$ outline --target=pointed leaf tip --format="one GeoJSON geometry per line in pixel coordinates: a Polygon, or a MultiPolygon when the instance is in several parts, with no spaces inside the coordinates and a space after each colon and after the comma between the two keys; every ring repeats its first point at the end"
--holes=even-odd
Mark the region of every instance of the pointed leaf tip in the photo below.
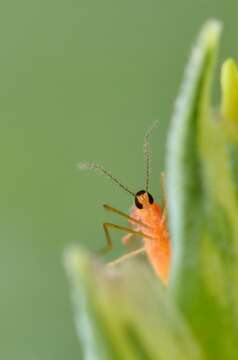
{"type": "Polygon", "coordinates": [[[202,39],[204,37],[210,39],[210,41],[215,43],[217,42],[217,38],[220,34],[222,29],[222,24],[219,20],[215,19],[211,19],[207,21],[202,30],[201,35],[202,39]]]}

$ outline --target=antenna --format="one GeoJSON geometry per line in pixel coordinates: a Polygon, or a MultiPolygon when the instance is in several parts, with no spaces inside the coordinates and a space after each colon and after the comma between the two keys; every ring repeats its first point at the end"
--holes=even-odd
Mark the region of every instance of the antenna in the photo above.
{"type": "Polygon", "coordinates": [[[135,193],[131,191],[126,187],[116,178],[108,171],[105,169],[100,165],[93,163],[79,163],[78,166],[79,169],[84,170],[93,170],[99,173],[100,174],[104,175],[110,179],[119,186],[125,191],[133,196],[137,195],[135,193]]]}
{"type": "Polygon", "coordinates": [[[159,122],[156,120],[149,129],[146,134],[144,140],[144,155],[145,173],[145,191],[148,192],[150,176],[151,176],[151,158],[150,139],[151,135],[153,131],[158,125],[159,122]]]}

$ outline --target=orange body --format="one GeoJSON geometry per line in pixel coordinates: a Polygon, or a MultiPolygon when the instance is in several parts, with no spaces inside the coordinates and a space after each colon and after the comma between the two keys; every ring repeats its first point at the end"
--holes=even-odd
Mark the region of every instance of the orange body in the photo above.
{"type": "Polygon", "coordinates": [[[147,226],[136,224],[131,221],[133,228],[138,231],[142,232],[152,238],[152,239],[145,237],[143,239],[146,252],[151,263],[156,273],[161,279],[166,286],[168,282],[171,254],[171,250],[168,230],[167,226],[166,217],[164,212],[159,205],[155,203],[151,204],[145,201],[144,204],[143,209],[139,209],[134,206],[131,212],[131,217],[141,222],[147,226]]]}

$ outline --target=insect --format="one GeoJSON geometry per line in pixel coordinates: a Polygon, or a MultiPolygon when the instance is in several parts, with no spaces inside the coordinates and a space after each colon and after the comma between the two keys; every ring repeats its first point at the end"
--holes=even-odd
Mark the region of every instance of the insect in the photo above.
{"type": "Polygon", "coordinates": [[[127,219],[130,226],[126,227],[111,223],[104,223],[103,226],[107,243],[105,251],[112,249],[112,242],[109,229],[115,229],[128,233],[122,238],[122,242],[126,245],[135,237],[142,237],[142,246],[135,250],[128,253],[109,263],[108,266],[114,266],[125,260],[138,255],[142,253],[146,253],[156,273],[161,279],[166,286],[168,282],[171,254],[171,247],[167,223],[166,197],[164,193],[164,174],[161,182],[164,200],[162,205],[157,204],[149,192],[149,181],[151,173],[150,158],[150,136],[157,123],[156,121],[146,134],[144,139],[145,173],[145,188],[135,193],[131,191],[108,171],[98,164],[92,163],[79,163],[79,169],[94,170],[104,175],[110,179],[125,191],[134,197],[134,205],[129,215],[109,205],[104,204],[103,206],[106,210],[117,214],[127,219]]]}

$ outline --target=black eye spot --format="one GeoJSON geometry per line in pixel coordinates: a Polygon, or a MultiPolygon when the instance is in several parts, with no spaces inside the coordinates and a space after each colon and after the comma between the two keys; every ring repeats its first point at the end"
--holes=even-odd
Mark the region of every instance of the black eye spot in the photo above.
{"type": "Polygon", "coordinates": [[[152,195],[150,193],[146,193],[148,194],[149,202],[151,204],[155,203],[154,202],[152,195]]]}
{"type": "Polygon", "coordinates": [[[138,191],[136,194],[135,199],[135,204],[137,208],[142,209],[143,207],[143,205],[139,202],[138,197],[139,199],[139,196],[143,195],[147,192],[144,190],[140,190],[142,191],[138,191]]]}
{"type": "Polygon", "coordinates": [[[143,207],[143,206],[139,201],[136,195],[135,200],[135,204],[137,208],[142,209],[143,207]]]}

